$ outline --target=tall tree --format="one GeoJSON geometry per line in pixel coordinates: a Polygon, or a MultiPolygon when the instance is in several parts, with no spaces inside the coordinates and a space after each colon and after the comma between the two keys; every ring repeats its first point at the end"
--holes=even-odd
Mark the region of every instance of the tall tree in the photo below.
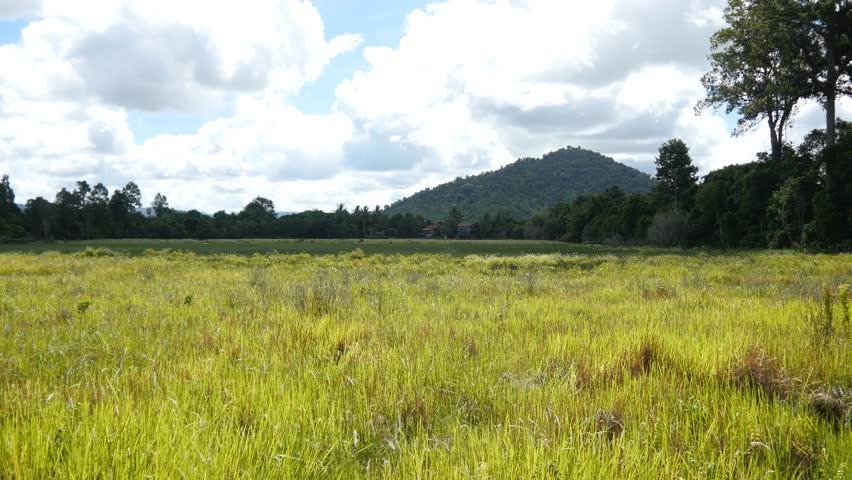
{"type": "Polygon", "coordinates": [[[109,201],[109,210],[112,218],[113,230],[113,234],[121,237],[128,236],[133,234],[133,219],[136,213],[136,209],[141,207],[141,193],[139,187],[133,182],[128,182],[125,187],[120,190],[114,190],[113,194],[109,201]]]}
{"type": "Polygon", "coordinates": [[[447,225],[448,233],[451,235],[457,235],[458,231],[458,225],[462,222],[464,218],[462,212],[456,206],[452,206],[448,212],[447,225]]]}
{"type": "Polygon", "coordinates": [[[675,210],[679,207],[679,200],[684,204],[683,200],[690,198],[697,181],[698,168],[693,163],[687,146],[681,139],[670,139],[659,148],[659,154],[655,161],[657,169],[657,192],[660,199],[664,204],[674,203],[675,210]]]}
{"type": "Polygon", "coordinates": [[[155,196],[152,204],[152,208],[157,216],[161,217],[167,213],[168,213],[169,209],[168,201],[166,196],[161,194],[158,192],[155,196]]]}
{"type": "Polygon", "coordinates": [[[51,238],[52,232],[53,205],[47,200],[42,197],[38,197],[27,201],[24,213],[24,224],[28,234],[33,238],[41,240],[45,240],[51,238]]]}
{"type": "Polygon", "coordinates": [[[829,148],[836,143],[836,102],[839,96],[852,95],[852,0],[796,0],[794,6],[776,18],[776,23],[791,22],[799,28],[798,34],[790,37],[797,41],[798,50],[808,69],[809,96],[820,100],[824,105],[826,117],[826,144],[829,148]]]}
{"type": "Polygon", "coordinates": [[[102,237],[109,236],[111,231],[110,221],[109,202],[109,192],[105,186],[101,183],[97,183],[88,194],[85,210],[86,210],[86,218],[91,220],[91,227],[89,233],[91,237],[102,237]]]}
{"type": "Polygon", "coordinates": [[[10,183],[8,175],[3,175],[0,179],[0,237],[8,236],[9,237],[16,237],[24,235],[23,223],[20,210],[15,203],[15,195],[10,183]]]}
{"type": "Polygon", "coordinates": [[[717,31],[711,38],[710,70],[701,79],[707,95],[696,107],[697,112],[709,108],[724,108],[725,112],[739,115],[737,128],[731,133],[735,136],[750,130],[765,120],[769,124],[772,156],[777,159],[781,157],[786,129],[800,100],[808,95],[806,89],[809,73],[800,53],[806,40],[802,32],[791,20],[798,8],[794,3],[800,0],[730,0],[724,14],[728,26],[717,31]]]}

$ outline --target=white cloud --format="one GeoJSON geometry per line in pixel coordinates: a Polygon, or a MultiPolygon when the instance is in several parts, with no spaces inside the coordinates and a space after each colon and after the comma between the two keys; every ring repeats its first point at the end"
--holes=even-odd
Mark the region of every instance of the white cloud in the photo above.
{"type": "MultiPolygon", "coordinates": [[[[334,110],[321,115],[303,113],[286,102],[321,75],[332,58],[359,47],[363,40],[357,33],[326,39],[322,19],[310,2],[299,0],[248,0],[244,2],[213,2],[198,0],[120,0],[7,2],[0,9],[0,17],[39,14],[23,31],[19,43],[0,46],[0,168],[10,173],[20,198],[52,193],[80,178],[119,186],[131,179],[140,184],[147,200],[159,191],[168,195],[173,206],[206,210],[239,208],[257,194],[272,198],[280,209],[331,208],[338,203],[381,205],[435,183],[571,145],[584,146],[647,169],[661,143],[675,135],[685,139],[703,172],[728,164],[749,161],[768,144],[764,127],[732,140],[726,120],[710,112],[696,118],[692,108],[703,92],[699,79],[707,67],[708,37],[721,25],[724,0],[523,0],[448,0],[410,13],[402,37],[395,48],[368,46],[362,50],[368,66],[337,86],[334,110]],[[128,113],[141,110],[198,112],[209,120],[191,135],[161,135],[139,142],[128,126],[128,113]]],[[[818,105],[804,106],[790,137],[794,139],[823,123],[818,105]]]]}
{"type": "Polygon", "coordinates": [[[322,19],[311,4],[297,0],[254,0],[247,5],[243,2],[209,2],[200,0],[101,0],[81,3],[62,0],[45,0],[40,19],[29,24],[24,30],[19,44],[5,46],[0,57],[3,65],[20,67],[0,74],[2,85],[16,84],[32,95],[55,98],[90,97],[114,106],[146,110],[203,110],[224,101],[228,94],[260,91],[265,88],[295,93],[307,82],[315,80],[333,57],[357,47],[361,36],[350,34],[325,41],[322,19]]]}
{"type": "Polygon", "coordinates": [[[88,2],[47,1],[4,11],[37,13],[37,17],[23,29],[20,42],[0,46],[0,165],[11,174],[22,198],[38,195],[52,196],[58,187],[82,178],[118,187],[132,178],[148,193],[146,183],[172,179],[189,182],[197,191],[231,176],[243,178],[265,177],[268,181],[305,178],[326,178],[340,172],[343,144],[352,134],[352,123],[343,114],[305,115],[282,101],[319,77],[328,62],[362,43],[360,35],[348,34],[325,40],[323,21],[311,3],[299,0],[254,0],[247,2],[210,2],[198,0],[95,0],[88,2]],[[229,114],[212,119],[192,135],[162,135],[137,144],[127,122],[127,112],[140,110],[201,112],[208,115],[227,110],[229,114]],[[30,191],[48,184],[51,188],[30,191]]]}
{"type": "Polygon", "coordinates": [[[0,5],[0,20],[4,19],[25,17],[37,14],[41,8],[41,0],[4,0],[0,5]]]}
{"type": "Polygon", "coordinates": [[[352,125],[348,118],[341,114],[305,115],[294,108],[282,105],[272,105],[256,99],[244,99],[239,102],[234,116],[206,123],[195,135],[161,135],[148,140],[137,148],[133,154],[136,163],[155,178],[200,178],[217,182],[236,176],[264,176],[270,180],[327,178],[340,171],[343,145],[352,135],[352,125]]]}
{"type": "Polygon", "coordinates": [[[371,68],[338,85],[338,107],[370,128],[404,130],[407,139],[440,152],[442,168],[465,172],[503,164],[522,156],[542,155],[549,149],[576,143],[611,154],[648,155],[648,148],[643,141],[632,147],[630,135],[624,135],[632,123],[646,129],[654,124],[660,138],[671,133],[676,114],[702,89],[697,80],[704,65],[705,44],[714,26],[695,27],[695,18],[706,18],[720,2],[632,1],[570,2],[551,0],[520,2],[458,1],[431,5],[408,16],[406,32],[397,49],[367,47],[363,53],[371,68]],[[686,64],[678,61],[682,49],[698,50],[698,59],[686,64]],[[664,22],[668,34],[686,38],[677,42],[661,38],[663,33],[653,27],[664,22]]]}

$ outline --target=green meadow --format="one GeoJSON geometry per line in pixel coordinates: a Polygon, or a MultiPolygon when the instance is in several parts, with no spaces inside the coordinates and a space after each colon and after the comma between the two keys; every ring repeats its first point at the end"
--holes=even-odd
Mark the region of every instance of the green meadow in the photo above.
{"type": "MultiPolygon", "coordinates": [[[[475,241],[453,240],[393,239],[376,240],[344,239],[284,239],[196,240],[192,239],[170,240],[146,239],[127,239],[121,240],[107,239],[102,240],[35,242],[27,242],[0,244],[0,252],[42,253],[46,252],[81,253],[88,249],[104,249],[117,254],[137,256],[151,250],[161,251],[165,250],[189,252],[206,255],[217,254],[249,255],[260,254],[292,254],[305,253],[315,255],[340,254],[359,250],[368,255],[379,254],[389,255],[438,254],[454,256],[487,255],[514,256],[536,254],[631,255],[645,255],[658,254],[667,250],[649,247],[620,247],[616,248],[600,245],[573,244],[555,241],[515,240],[481,240],[475,241]]],[[[688,254],[691,250],[682,250],[679,254],[688,254]]]]}
{"type": "Polygon", "coordinates": [[[852,340],[848,284],[852,282],[852,256],[757,252],[668,254],[664,251],[514,242],[270,242],[122,242],[66,244],[66,252],[4,252],[0,261],[0,478],[474,478],[478,479],[663,478],[849,478],[852,473],[852,340]]]}

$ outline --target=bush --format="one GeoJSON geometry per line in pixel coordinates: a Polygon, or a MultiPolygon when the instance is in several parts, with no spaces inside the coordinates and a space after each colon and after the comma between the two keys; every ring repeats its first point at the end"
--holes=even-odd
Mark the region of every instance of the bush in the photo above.
{"type": "Polygon", "coordinates": [[[689,225],[687,216],[684,212],[677,210],[670,210],[656,213],[648,230],[648,240],[654,245],[666,247],[678,246],[683,245],[689,225]]]}

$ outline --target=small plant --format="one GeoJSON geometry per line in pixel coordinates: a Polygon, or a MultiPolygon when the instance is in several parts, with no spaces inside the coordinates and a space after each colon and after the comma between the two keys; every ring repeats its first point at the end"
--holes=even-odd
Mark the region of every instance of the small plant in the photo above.
{"type": "Polygon", "coordinates": [[[77,303],[76,310],[81,317],[88,310],[92,303],[92,301],[87,299],[85,299],[77,303]]]}
{"type": "Polygon", "coordinates": [[[624,430],[624,420],[623,415],[620,410],[616,408],[613,408],[607,411],[603,410],[598,410],[595,421],[597,428],[597,433],[603,435],[607,440],[611,441],[622,434],[624,430]]]}
{"type": "Polygon", "coordinates": [[[261,267],[255,267],[250,269],[248,273],[248,281],[251,286],[260,290],[264,289],[268,286],[269,282],[269,276],[267,270],[261,267]]]}
{"type": "Polygon", "coordinates": [[[850,285],[844,284],[839,287],[838,292],[838,301],[843,321],[845,327],[848,328],[850,324],[850,312],[849,301],[850,285]]]}
{"type": "Polygon", "coordinates": [[[843,388],[834,388],[827,391],[818,392],[812,395],[809,400],[810,407],[821,417],[832,423],[839,427],[850,422],[850,415],[852,412],[852,393],[844,392],[843,388]]]}
{"type": "Polygon", "coordinates": [[[471,338],[470,340],[466,342],[464,346],[464,350],[468,357],[476,357],[479,353],[479,349],[475,340],[475,339],[471,338]]]}
{"type": "Polygon", "coordinates": [[[747,351],[740,362],[734,369],[732,373],[734,382],[741,385],[760,388],[768,394],[782,398],[786,398],[791,393],[791,379],[781,367],[777,359],[758,346],[752,345],[747,351]]]}
{"type": "Polygon", "coordinates": [[[630,359],[630,372],[635,376],[649,373],[653,365],[660,355],[657,343],[654,339],[644,339],[638,350],[634,353],[630,359]]]}
{"type": "Polygon", "coordinates": [[[348,344],[342,340],[337,343],[335,350],[335,364],[338,364],[340,360],[349,348],[348,344]]]}
{"type": "Polygon", "coordinates": [[[87,247],[83,252],[80,252],[80,255],[84,257],[111,257],[116,256],[116,253],[112,250],[108,248],[102,247],[95,249],[91,247],[87,247]]]}
{"type": "Polygon", "coordinates": [[[837,302],[835,302],[835,296],[831,289],[827,287],[823,287],[822,294],[822,300],[819,308],[812,308],[806,314],[807,323],[812,327],[812,336],[814,344],[819,347],[824,347],[830,342],[835,333],[834,317],[835,315],[835,303],[839,303],[840,309],[845,322],[848,322],[848,293],[844,296],[845,300],[839,294],[837,302]]]}
{"type": "Polygon", "coordinates": [[[193,296],[190,294],[186,294],[183,300],[183,304],[187,306],[191,305],[193,301],[193,296]]]}
{"type": "Polygon", "coordinates": [[[318,316],[334,314],[347,308],[352,305],[352,295],[349,280],[345,277],[333,278],[329,272],[322,270],[314,274],[313,278],[307,283],[297,283],[290,290],[291,303],[301,311],[318,316]]]}

